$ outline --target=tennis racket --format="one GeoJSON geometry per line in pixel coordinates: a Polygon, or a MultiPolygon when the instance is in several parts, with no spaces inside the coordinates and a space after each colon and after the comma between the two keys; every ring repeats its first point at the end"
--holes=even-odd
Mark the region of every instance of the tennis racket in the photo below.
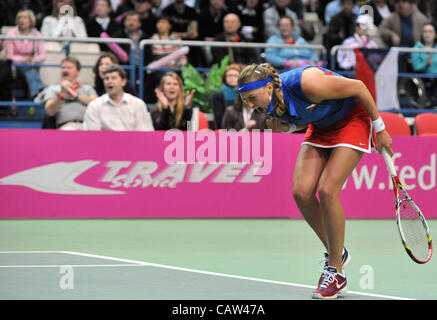
{"type": "Polygon", "coordinates": [[[396,220],[402,243],[406,251],[412,260],[419,264],[423,264],[429,261],[432,255],[432,241],[428,225],[424,216],[419,208],[405,190],[397,175],[395,167],[392,159],[385,148],[383,148],[382,153],[389,173],[393,182],[393,186],[395,197],[396,220]]]}

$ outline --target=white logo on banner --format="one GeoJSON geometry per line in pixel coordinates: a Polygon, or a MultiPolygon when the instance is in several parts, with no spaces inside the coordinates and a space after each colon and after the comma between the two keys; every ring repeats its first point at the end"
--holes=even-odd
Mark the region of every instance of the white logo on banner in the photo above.
{"type": "Polygon", "coordinates": [[[60,194],[73,194],[78,195],[82,194],[101,195],[125,194],[122,191],[110,190],[86,186],[76,183],[74,180],[88,169],[100,163],[99,161],[87,160],[81,160],[81,161],[66,163],[68,162],[60,162],[41,166],[22,171],[0,179],[0,185],[12,185],[25,186],[40,192],[60,194]]]}
{"type": "Polygon", "coordinates": [[[177,163],[166,166],[159,171],[158,163],[151,161],[112,161],[104,162],[97,170],[105,169],[104,175],[89,183],[107,183],[110,189],[93,187],[81,184],[75,181],[79,176],[102,162],[98,161],[84,160],[73,162],[59,162],[41,166],[18,172],[0,179],[0,185],[12,185],[28,187],[37,191],[54,194],[83,195],[119,195],[127,192],[116,190],[113,188],[145,188],[149,187],[174,188],[180,183],[200,183],[204,182],[219,183],[259,183],[263,177],[257,174],[263,164],[258,162],[252,163],[177,163]]]}

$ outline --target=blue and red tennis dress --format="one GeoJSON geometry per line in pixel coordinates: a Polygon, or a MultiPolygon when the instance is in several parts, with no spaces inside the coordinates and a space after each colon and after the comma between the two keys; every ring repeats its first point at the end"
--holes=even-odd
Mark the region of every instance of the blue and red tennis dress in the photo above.
{"type": "MultiPolygon", "coordinates": [[[[297,125],[308,124],[308,126],[303,143],[317,147],[324,148],[331,148],[343,146],[349,147],[363,152],[370,153],[374,143],[374,139],[371,120],[366,110],[358,103],[354,97],[342,99],[325,100],[317,104],[309,100],[302,91],[301,84],[302,72],[309,67],[317,67],[312,65],[306,65],[280,74],[279,77],[282,82],[282,90],[284,97],[284,102],[288,107],[287,112],[280,116],[276,114],[271,105],[268,111],[272,116],[281,118],[297,125]]],[[[326,73],[341,77],[341,75],[333,72],[324,68],[318,67],[326,73]]]]}

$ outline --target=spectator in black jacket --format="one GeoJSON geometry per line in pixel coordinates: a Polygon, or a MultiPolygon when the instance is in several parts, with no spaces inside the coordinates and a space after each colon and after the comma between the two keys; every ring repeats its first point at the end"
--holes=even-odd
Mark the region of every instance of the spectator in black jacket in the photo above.
{"type": "Polygon", "coordinates": [[[325,46],[329,52],[332,47],[336,45],[340,45],[345,39],[351,36],[355,33],[356,16],[353,12],[356,0],[341,0],[342,11],[337,14],[333,16],[328,26],[327,31],[325,35],[325,46]]]}
{"type": "MultiPolygon", "coordinates": [[[[111,12],[112,10],[110,0],[98,0],[96,7],[96,16],[88,20],[86,24],[87,33],[89,37],[100,37],[104,31],[108,36],[113,37],[114,35],[121,27],[111,16],[111,12]]],[[[110,50],[106,44],[100,43],[100,51],[108,51],[110,50]]]]}
{"type": "Polygon", "coordinates": [[[264,9],[260,0],[245,0],[234,9],[234,12],[239,16],[242,26],[241,32],[249,41],[254,42],[264,42],[264,26],[263,13],[264,9]]]}
{"type": "Polygon", "coordinates": [[[207,41],[213,41],[215,37],[219,34],[223,32],[223,22],[224,16],[229,12],[226,6],[224,0],[211,0],[210,5],[206,8],[202,10],[199,16],[199,39],[207,41]]]}
{"type": "MultiPolygon", "coordinates": [[[[259,63],[259,59],[255,48],[223,47],[213,47],[211,50],[213,59],[212,63],[220,63],[223,58],[227,55],[229,55],[229,63],[239,63],[244,64],[259,63]]],[[[224,32],[218,35],[215,39],[215,41],[235,42],[250,42],[240,33],[241,23],[239,17],[233,13],[228,13],[224,18],[223,24],[224,28],[224,32]]]]}
{"type": "MultiPolygon", "coordinates": [[[[135,62],[136,66],[139,66],[139,48],[140,50],[139,44],[142,40],[150,38],[144,33],[142,29],[142,25],[139,13],[135,11],[129,11],[126,16],[123,23],[123,27],[114,34],[114,38],[126,38],[130,39],[134,42],[135,46],[135,62]]],[[[119,46],[128,54],[130,54],[130,45],[124,44],[119,46]]],[[[129,63],[124,61],[123,64],[129,63]]]]}

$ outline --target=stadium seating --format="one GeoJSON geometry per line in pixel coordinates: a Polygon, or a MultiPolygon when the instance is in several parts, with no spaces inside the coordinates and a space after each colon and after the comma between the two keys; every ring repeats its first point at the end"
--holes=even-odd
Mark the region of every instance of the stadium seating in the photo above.
{"type": "Polygon", "coordinates": [[[416,126],[416,131],[418,136],[437,136],[437,114],[433,113],[423,113],[416,116],[415,124],[416,126]]]}
{"type": "Polygon", "coordinates": [[[411,135],[411,130],[405,118],[401,115],[396,113],[386,112],[379,112],[379,114],[383,120],[385,124],[387,132],[391,135],[407,135],[407,136],[411,135]]]}
{"type": "Polygon", "coordinates": [[[47,86],[58,84],[61,82],[61,69],[60,64],[63,58],[65,58],[65,51],[63,51],[61,43],[52,41],[44,41],[44,46],[46,53],[46,58],[43,63],[46,65],[60,65],[55,67],[53,66],[40,66],[40,76],[43,83],[47,86]]]}

